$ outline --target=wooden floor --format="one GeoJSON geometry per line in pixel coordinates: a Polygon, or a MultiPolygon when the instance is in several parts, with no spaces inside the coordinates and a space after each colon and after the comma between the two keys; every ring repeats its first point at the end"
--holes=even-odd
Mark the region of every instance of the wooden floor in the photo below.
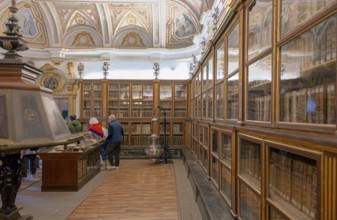
{"type": "Polygon", "coordinates": [[[110,172],[109,176],[77,207],[67,219],[69,220],[76,219],[107,219],[111,220],[115,219],[122,220],[179,220],[178,201],[173,163],[163,164],[159,166],[148,160],[122,160],[120,166],[120,170],[106,171],[102,172],[110,172]]]}

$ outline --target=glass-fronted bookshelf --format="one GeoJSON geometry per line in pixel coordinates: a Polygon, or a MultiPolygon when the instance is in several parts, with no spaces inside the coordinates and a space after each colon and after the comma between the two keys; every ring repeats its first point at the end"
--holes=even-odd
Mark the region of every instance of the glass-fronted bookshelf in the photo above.
{"type": "Polygon", "coordinates": [[[173,97],[172,93],[173,93],[172,83],[167,83],[169,84],[160,84],[160,106],[165,109],[167,117],[172,117],[173,105],[172,107],[173,103],[172,97],[173,97]]]}
{"type": "Polygon", "coordinates": [[[172,146],[184,146],[184,122],[173,122],[172,129],[173,127],[172,136],[172,146]]]}
{"type": "Polygon", "coordinates": [[[109,83],[108,86],[108,115],[114,114],[119,118],[127,118],[129,117],[130,107],[130,84],[124,83],[126,84],[121,84],[109,83]]]}
{"type": "Polygon", "coordinates": [[[269,160],[268,169],[268,180],[269,178],[268,191],[269,214],[273,219],[277,219],[276,216],[280,215],[284,216],[284,219],[291,219],[295,218],[304,219],[318,219],[318,186],[319,176],[318,165],[319,155],[311,154],[310,153],[304,156],[294,153],[294,149],[285,147],[281,145],[270,144],[268,148],[268,162],[269,160]],[[277,212],[273,210],[283,209],[290,210],[285,213],[281,211],[277,212]]]}
{"type": "Polygon", "coordinates": [[[249,138],[244,137],[240,137],[238,145],[239,145],[239,159],[238,163],[239,167],[238,175],[239,185],[239,215],[243,220],[250,216],[254,217],[250,219],[261,219],[262,212],[261,207],[261,184],[262,170],[261,147],[261,143],[257,140],[253,140],[249,138]]]}
{"type": "Polygon", "coordinates": [[[150,145],[149,138],[152,133],[151,120],[156,114],[159,119],[161,126],[159,133],[160,137],[160,143],[163,144],[163,111],[158,109],[158,105],[164,108],[168,118],[167,123],[167,128],[166,133],[169,146],[179,147],[184,146],[185,142],[184,136],[185,128],[185,119],[187,116],[187,90],[186,81],[167,81],[159,82],[159,88],[157,92],[154,91],[154,81],[147,80],[141,81],[130,81],[126,80],[116,81],[104,80],[106,81],[96,80],[82,80],[82,92],[80,101],[81,105],[81,121],[86,125],[90,117],[96,117],[106,125],[106,120],[103,116],[103,112],[105,113],[104,117],[115,114],[117,118],[123,125],[127,131],[126,135],[123,140],[123,146],[141,147],[150,145]],[[154,93],[158,95],[159,103],[155,103],[154,93]]]}
{"type": "Polygon", "coordinates": [[[82,92],[82,103],[81,101],[82,106],[82,110],[81,114],[83,118],[98,117],[98,118],[102,116],[102,86],[100,82],[85,82],[83,83],[82,92]]]}
{"type": "Polygon", "coordinates": [[[181,117],[183,118],[187,116],[187,110],[186,112],[187,106],[187,88],[186,84],[175,84],[174,93],[174,117],[181,117]]]}
{"type": "Polygon", "coordinates": [[[189,97],[192,135],[191,140],[191,149],[213,183],[230,206],[234,217],[240,219],[284,220],[297,219],[337,219],[336,178],[337,174],[336,135],[337,128],[336,111],[337,15],[335,0],[321,1],[302,1],[250,0],[248,1],[231,1],[242,5],[234,17],[230,17],[223,29],[217,31],[215,35],[209,42],[208,52],[202,55],[190,81],[191,92],[189,97]],[[205,127],[210,131],[210,139],[207,144],[203,143],[205,127]],[[207,89],[212,87],[213,83],[213,94],[208,93],[207,89]],[[212,107],[214,115],[208,113],[212,107]],[[209,163],[204,159],[209,158],[209,163]]]}
{"type": "Polygon", "coordinates": [[[149,145],[149,138],[151,134],[151,123],[149,122],[144,122],[140,123],[140,122],[138,123],[131,123],[131,146],[145,146],[149,145]]]}

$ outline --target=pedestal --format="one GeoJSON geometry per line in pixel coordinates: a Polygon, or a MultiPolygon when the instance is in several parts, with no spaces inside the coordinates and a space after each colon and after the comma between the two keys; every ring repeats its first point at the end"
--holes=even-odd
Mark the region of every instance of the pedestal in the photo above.
{"type": "Polygon", "coordinates": [[[17,208],[15,204],[16,196],[21,184],[22,176],[22,169],[20,161],[21,154],[18,152],[10,153],[12,152],[1,152],[0,155],[1,164],[0,169],[0,190],[2,205],[0,209],[0,219],[7,220],[33,219],[32,215],[22,216],[18,212],[23,208],[17,208]]]}

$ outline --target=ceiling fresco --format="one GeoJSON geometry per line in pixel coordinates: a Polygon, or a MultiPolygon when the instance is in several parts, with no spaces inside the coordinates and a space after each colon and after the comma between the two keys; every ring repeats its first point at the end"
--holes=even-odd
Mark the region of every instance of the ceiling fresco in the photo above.
{"type": "MultiPolygon", "coordinates": [[[[66,75],[69,76],[68,64],[71,63],[75,67],[81,62],[85,64],[85,77],[92,78],[100,77],[102,71],[101,64],[105,62],[110,62],[112,77],[124,77],[131,72],[135,78],[140,75],[151,78],[153,63],[159,62],[161,66],[161,73],[160,77],[170,79],[174,77],[188,78],[190,63],[194,54],[201,56],[202,44],[205,38],[211,38],[213,31],[207,25],[212,22],[212,14],[215,8],[225,9],[226,5],[234,0],[104,0],[100,1],[92,0],[0,0],[0,33],[4,32],[6,28],[5,24],[11,15],[8,9],[14,1],[18,11],[15,16],[18,18],[21,34],[28,44],[29,50],[22,52],[24,59],[39,68],[49,64],[58,69],[66,75]]],[[[76,71],[70,75],[75,78],[79,77],[76,71]]]]}
{"type": "MultiPolygon", "coordinates": [[[[203,12],[210,9],[214,0],[142,0],[118,1],[114,0],[100,1],[79,0],[77,1],[61,0],[55,1],[41,0],[27,1],[16,1],[18,10],[17,16],[23,37],[27,40],[31,47],[66,48],[90,48],[94,47],[107,48],[178,48],[187,47],[193,44],[193,36],[201,32],[201,27],[199,20],[203,12]]],[[[9,0],[5,0],[2,4],[1,18],[0,22],[4,24],[9,16],[8,7],[12,2],[9,0]]],[[[5,29],[5,24],[0,29],[2,33],[5,29]]]]}

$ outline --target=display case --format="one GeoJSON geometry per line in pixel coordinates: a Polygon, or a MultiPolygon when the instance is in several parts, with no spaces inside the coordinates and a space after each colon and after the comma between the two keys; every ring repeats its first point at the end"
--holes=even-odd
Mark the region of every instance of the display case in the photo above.
{"type": "MultiPolygon", "coordinates": [[[[167,134],[167,141],[170,146],[184,146],[185,119],[187,116],[187,83],[185,80],[169,81],[163,81],[141,80],[137,81],[123,80],[103,80],[80,80],[81,92],[82,92],[80,101],[82,114],[81,119],[82,124],[87,127],[89,118],[95,116],[101,121],[103,126],[107,126],[106,117],[114,113],[118,120],[123,125],[124,129],[123,147],[141,147],[149,145],[149,137],[152,131],[151,124],[151,119],[157,114],[159,121],[163,121],[163,116],[158,107],[159,105],[167,114],[168,119],[167,134]],[[104,111],[100,110],[104,108],[104,111]],[[157,84],[160,86],[155,86],[157,84]]],[[[163,138],[163,129],[160,133],[163,138]]]]}
{"type": "Polygon", "coordinates": [[[151,123],[149,122],[133,122],[135,123],[131,123],[131,146],[136,146],[140,147],[141,146],[145,146],[149,145],[149,139],[151,135],[151,123]]]}
{"type": "Polygon", "coordinates": [[[181,118],[183,118],[187,116],[187,88],[186,84],[175,84],[174,91],[175,96],[174,97],[174,117],[181,118]]]}
{"type": "MultiPolygon", "coordinates": [[[[301,219],[319,219],[318,210],[318,194],[319,168],[318,166],[320,158],[319,154],[305,153],[305,155],[299,155],[292,147],[285,147],[281,145],[269,144],[268,149],[268,175],[269,179],[268,188],[269,216],[273,217],[279,215],[275,210],[288,210],[285,212],[279,211],[284,218],[285,219],[292,219],[296,218],[301,219]]],[[[274,220],[278,218],[270,218],[274,220]]]]}
{"type": "Polygon", "coordinates": [[[220,150],[219,143],[219,131],[216,129],[212,129],[211,134],[211,175],[211,179],[215,184],[218,188],[219,187],[219,183],[220,165],[219,154],[220,150]]]}
{"type": "Polygon", "coordinates": [[[173,105],[172,107],[173,101],[173,97],[172,93],[173,93],[172,83],[161,83],[160,86],[160,106],[165,109],[165,111],[167,115],[167,117],[172,117],[173,105]]]}
{"type": "Polygon", "coordinates": [[[222,29],[218,29],[208,42],[208,52],[203,54],[191,77],[190,84],[191,91],[190,98],[192,135],[191,140],[191,149],[219,192],[227,202],[235,219],[289,220],[294,219],[320,219],[324,220],[337,219],[336,206],[337,202],[336,185],[337,168],[336,139],[336,110],[337,16],[335,0],[319,1],[295,1],[250,0],[246,1],[231,1],[228,14],[224,18],[222,29]],[[210,79],[210,56],[214,56],[213,78],[214,86],[212,95],[207,93],[210,79]],[[204,143],[205,127],[210,131],[208,145],[204,143]],[[214,117],[209,114],[209,106],[213,107],[214,117]]]}
{"type": "Polygon", "coordinates": [[[83,139],[79,143],[67,145],[65,150],[65,146],[58,146],[44,150],[40,150],[38,154],[42,160],[43,164],[42,171],[42,178],[41,191],[77,191],[82,187],[96,175],[100,172],[100,160],[99,145],[103,142],[102,138],[90,132],[84,133],[83,139]]]}
{"type": "Polygon", "coordinates": [[[280,82],[280,122],[316,124],[336,124],[335,107],[336,109],[335,94],[336,70],[336,50],[337,45],[335,35],[337,32],[336,23],[337,15],[335,14],[305,32],[280,48],[281,64],[285,68],[281,69],[280,82]],[[304,44],[316,45],[318,46],[308,48],[304,47],[304,44]],[[296,54],[309,54],[305,56],[296,57],[296,54]]]}
{"type": "Polygon", "coordinates": [[[272,82],[271,55],[270,55],[252,64],[248,68],[247,103],[247,111],[246,116],[247,114],[247,120],[262,121],[269,122],[271,119],[271,98],[272,82]],[[258,72],[260,74],[255,74],[258,72]]]}
{"type": "Polygon", "coordinates": [[[173,131],[172,132],[172,146],[184,146],[184,123],[182,122],[173,122],[172,127],[173,131]]]}
{"type": "Polygon", "coordinates": [[[82,87],[82,107],[81,118],[83,118],[98,117],[98,118],[102,117],[102,86],[100,81],[95,81],[97,82],[83,82],[82,87]]]}
{"type": "Polygon", "coordinates": [[[224,119],[224,92],[223,94],[224,88],[224,41],[220,41],[219,45],[217,47],[216,51],[216,55],[215,84],[215,98],[214,96],[215,104],[215,118],[218,119],[224,119]]]}
{"type": "Polygon", "coordinates": [[[128,118],[130,114],[130,85],[127,83],[109,83],[108,86],[108,115],[114,114],[118,118],[128,118]]]}

